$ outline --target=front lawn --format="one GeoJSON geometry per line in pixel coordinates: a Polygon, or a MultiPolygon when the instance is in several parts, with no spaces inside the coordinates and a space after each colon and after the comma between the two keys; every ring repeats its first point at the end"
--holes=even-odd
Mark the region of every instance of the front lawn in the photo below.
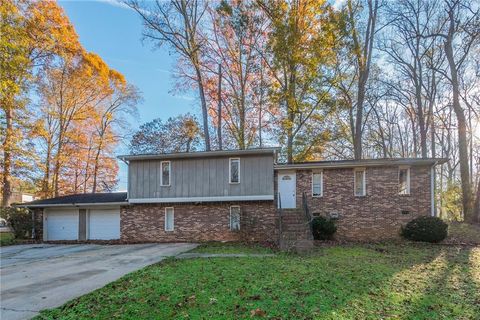
{"type": "MultiPolygon", "coordinates": [[[[401,245],[355,245],[320,248],[310,255],[303,256],[279,254],[275,257],[171,259],[130,274],[99,290],[74,300],[59,308],[42,312],[40,319],[192,319],[226,319],[260,317],[279,319],[478,319],[480,314],[480,247],[457,247],[435,246],[409,243],[401,245]]],[[[208,246],[198,249],[207,253],[208,246]]]]}
{"type": "Polygon", "coordinates": [[[245,244],[234,242],[224,242],[226,243],[218,242],[212,242],[208,243],[202,244],[190,252],[202,253],[221,254],[269,254],[274,253],[274,249],[258,244],[245,244]]]}

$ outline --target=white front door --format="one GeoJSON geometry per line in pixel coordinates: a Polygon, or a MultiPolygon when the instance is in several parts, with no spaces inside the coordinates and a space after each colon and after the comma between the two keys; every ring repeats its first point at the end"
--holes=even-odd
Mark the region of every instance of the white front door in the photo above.
{"type": "Polygon", "coordinates": [[[77,240],[79,231],[79,220],[78,209],[48,209],[45,220],[46,226],[47,235],[46,240],[77,240]]]}
{"type": "Polygon", "coordinates": [[[296,208],[296,172],[286,172],[284,173],[279,173],[278,178],[278,187],[280,195],[281,205],[282,208],[296,208]]]}
{"type": "Polygon", "coordinates": [[[120,209],[91,209],[89,212],[89,222],[88,226],[89,232],[88,239],[95,240],[111,240],[120,238],[120,209]]]}

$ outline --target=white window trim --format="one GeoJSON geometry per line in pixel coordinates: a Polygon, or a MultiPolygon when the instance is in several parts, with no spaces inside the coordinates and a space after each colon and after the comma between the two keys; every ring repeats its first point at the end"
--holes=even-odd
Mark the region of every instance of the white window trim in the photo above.
{"type": "Polygon", "coordinates": [[[407,188],[406,193],[400,193],[400,189],[399,191],[399,195],[409,195],[411,194],[410,185],[411,187],[410,180],[410,171],[411,171],[409,166],[400,166],[398,170],[398,184],[400,187],[400,171],[403,170],[407,170],[407,188]]]}
{"type": "Polygon", "coordinates": [[[364,168],[355,168],[354,171],[354,196],[358,197],[362,197],[366,196],[366,169],[364,168]],[[356,191],[356,173],[360,171],[363,172],[363,193],[361,194],[357,194],[356,191]]]}
{"type": "Polygon", "coordinates": [[[161,161],[160,166],[160,186],[167,187],[171,186],[172,174],[171,161],[161,161]],[[164,184],[163,181],[163,165],[164,163],[168,163],[169,171],[169,184],[164,184]]]}
{"type": "Polygon", "coordinates": [[[164,225],[164,229],[166,232],[170,232],[174,231],[175,227],[175,218],[174,207],[167,207],[165,208],[164,225]],[[167,215],[168,209],[171,209],[172,211],[172,226],[173,228],[171,230],[167,229],[167,215]]]}
{"type": "Polygon", "coordinates": [[[229,158],[229,183],[232,184],[240,184],[241,178],[241,162],[240,158],[229,158]],[[232,182],[231,172],[231,168],[232,160],[238,160],[238,182],[232,182]]]}
{"type": "MultiPolygon", "coordinates": [[[[229,224],[229,230],[232,231],[240,231],[241,229],[241,224],[239,224],[239,229],[237,230],[233,230],[232,227],[232,222],[231,224],[232,220],[231,221],[232,213],[232,208],[239,208],[240,215],[241,213],[241,209],[239,205],[233,205],[235,206],[230,206],[229,224]]],[[[241,220],[241,217],[240,218],[241,220]]]]}
{"type": "Polygon", "coordinates": [[[315,171],[317,172],[312,172],[311,181],[312,179],[312,197],[319,198],[319,197],[323,197],[323,171],[315,171]],[[320,191],[321,191],[319,195],[314,195],[314,175],[316,174],[320,174],[320,191]]]}

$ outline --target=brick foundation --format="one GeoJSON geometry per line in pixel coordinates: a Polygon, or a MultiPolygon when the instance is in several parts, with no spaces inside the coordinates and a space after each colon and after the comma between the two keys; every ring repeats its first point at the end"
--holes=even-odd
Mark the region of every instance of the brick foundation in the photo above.
{"type": "Polygon", "coordinates": [[[261,201],[257,202],[239,202],[188,204],[138,204],[121,207],[121,241],[126,242],[179,242],[228,241],[240,241],[273,242],[277,240],[277,213],[273,201],[261,201]],[[229,231],[230,205],[239,205],[241,209],[241,231],[229,231]],[[165,207],[174,207],[174,231],[165,231],[165,207]]]}
{"type": "Polygon", "coordinates": [[[411,184],[410,195],[398,195],[398,167],[372,167],[366,168],[366,182],[367,195],[363,197],[354,197],[354,185],[353,168],[323,169],[323,197],[312,197],[312,170],[299,170],[296,177],[297,185],[297,207],[301,208],[302,200],[302,193],[306,192],[310,209],[313,214],[326,216],[333,212],[338,213],[340,217],[337,221],[338,230],[335,237],[340,240],[373,241],[398,238],[401,226],[416,217],[430,215],[431,211],[430,180],[430,168],[425,166],[411,166],[411,184]],[[402,214],[402,210],[408,210],[410,214],[402,214]]]}

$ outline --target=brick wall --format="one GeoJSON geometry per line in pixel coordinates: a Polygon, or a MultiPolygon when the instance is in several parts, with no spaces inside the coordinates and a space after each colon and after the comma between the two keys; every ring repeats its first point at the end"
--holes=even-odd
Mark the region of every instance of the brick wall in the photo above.
{"type": "Polygon", "coordinates": [[[277,213],[273,201],[260,201],[256,202],[238,202],[190,204],[139,204],[121,207],[121,240],[125,242],[176,242],[180,241],[189,242],[216,241],[245,241],[274,242],[277,238],[277,213]],[[229,230],[230,205],[239,205],[241,209],[241,232],[229,230]],[[165,207],[174,207],[174,231],[165,231],[165,207]]]}
{"type": "Polygon", "coordinates": [[[311,184],[312,170],[303,170],[297,171],[297,207],[301,207],[302,201],[302,193],[306,192],[309,206],[312,213],[326,216],[333,212],[339,213],[340,217],[337,222],[338,229],[336,235],[337,239],[372,241],[399,237],[400,227],[415,217],[423,215],[430,215],[431,211],[430,184],[430,167],[422,166],[412,166],[410,170],[411,182],[410,195],[398,195],[398,167],[366,167],[366,197],[354,197],[354,180],[353,169],[349,168],[339,169],[323,169],[323,197],[312,197],[312,188],[311,184]],[[401,210],[409,210],[410,214],[402,214],[401,210]]]}

